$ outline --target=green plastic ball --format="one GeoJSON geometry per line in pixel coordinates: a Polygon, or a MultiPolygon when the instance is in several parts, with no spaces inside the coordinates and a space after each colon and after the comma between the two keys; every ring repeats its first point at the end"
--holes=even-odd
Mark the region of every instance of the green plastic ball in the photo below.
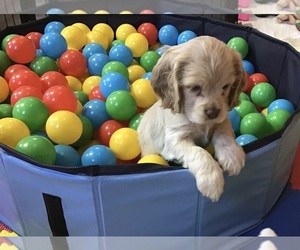
{"type": "Polygon", "coordinates": [[[118,121],[127,121],[131,119],[136,113],[137,109],[137,105],[135,100],[131,93],[127,91],[119,90],[121,91],[115,91],[108,96],[106,100],[106,109],[109,115],[114,119],[118,121]]]}
{"type": "Polygon", "coordinates": [[[89,99],[88,95],[84,92],[80,90],[76,90],[75,92],[74,90],[74,94],[75,94],[78,101],[84,106],[84,104],[88,102],[89,100],[89,99]]]}
{"type": "Polygon", "coordinates": [[[0,50],[0,76],[2,76],[3,77],[5,72],[7,68],[14,64],[14,63],[7,55],[4,51],[0,50]]]}
{"type": "Polygon", "coordinates": [[[243,59],[247,56],[249,51],[249,47],[248,43],[244,38],[240,37],[234,37],[230,39],[227,44],[230,48],[234,49],[240,53],[243,59]]]}
{"type": "Polygon", "coordinates": [[[243,92],[241,92],[239,96],[239,99],[240,101],[245,100],[250,101],[250,97],[246,94],[243,92]]]}
{"type": "Polygon", "coordinates": [[[35,135],[31,135],[20,140],[17,144],[15,148],[15,150],[24,154],[36,161],[45,164],[54,164],[56,157],[56,152],[54,146],[51,141],[43,136],[35,135]]]}
{"type": "Polygon", "coordinates": [[[82,123],[83,127],[82,133],[79,139],[74,143],[70,146],[76,147],[80,147],[87,144],[92,138],[94,129],[93,128],[91,121],[86,117],[82,115],[78,115],[78,116],[82,123]]]}
{"type": "Polygon", "coordinates": [[[112,42],[111,47],[113,47],[115,45],[125,45],[125,40],[117,39],[112,42]]]}
{"type": "Polygon", "coordinates": [[[266,116],[267,121],[271,126],[274,132],[276,132],[282,129],[285,125],[287,121],[290,117],[291,115],[288,111],[284,110],[275,110],[271,112],[266,116]]]}
{"type": "Polygon", "coordinates": [[[1,47],[2,51],[6,52],[6,46],[9,40],[13,37],[17,35],[18,34],[10,34],[6,36],[5,36],[3,40],[2,39],[1,47]]]}
{"type": "Polygon", "coordinates": [[[261,82],[263,83],[259,83],[254,86],[251,91],[250,96],[253,103],[258,106],[264,108],[268,107],[276,98],[276,91],[275,89],[271,84],[266,82],[261,82]]]}
{"type": "Polygon", "coordinates": [[[34,132],[43,129],[49,116],[49,111],[46,105],[40,99],[33,97],[24,97],[17,101],[14,106],[12,110],[12,117],[20,120],[24,122],[28,127],[31,132],[34,132]]]}
{"type": "Polygon", "coordinates": [[[49,71],[58,71],[59,69],[59,68],[55,60],[49,57],[45,56],[41,56],[37,57],[31,62],[29,66],[31,70],[41,77],[43,74],[49,71]]]}
{"type": "Polygon", "coordinates": [[[235,107],[235,109],[239,114],[241,118],[241,119],[247,115],[248,114],[252,113],[256,113],[257,111],[255,106],[251,101],[247,100],[241,100],[240,104],[239,105],[235,107]]]}
{"type": "Polygon", "coordinates": [[[138,113],[140,114],[137,114],[130,119],[129,123],[129,127],[136,130],[138,129],[140,123],[143,116],[143,113],[138,113]]]}
{"type": "Polygon", "coordinates": [[[140,64],[146,71],[147,72],[152,72],[153,68],[157,63],[158,59],[159,61],[160,55],[155,51],[147,51],[141,56],[140,60],[140,64]]]}
{"type": "Polygon", "coordinates": [[[11,105],[9,104],[0,104],[0,119],[8,117],[12,117],[12,109],[13,109],[11,105]]]}
{"type": "Polygon", "coordinates": [[[263,114],[259,113],[249,113],[251,114],[247,114],[241,121],[240,126],[240,133],[243,134],[250,134],[258,138],[261,138],[265,136],[270,133],[268,124],[266,118],[263,114]]]}
{"type": "Polygon", "coordinates": [[[102,77],[107,74],[109,73],[116,72],[120,73],[126,77],[128,80],[129,78],[129,73],[127,67],[122,63],[118,61],[111,61],[106,64],[105,65],[102,70],[102,77]]]}

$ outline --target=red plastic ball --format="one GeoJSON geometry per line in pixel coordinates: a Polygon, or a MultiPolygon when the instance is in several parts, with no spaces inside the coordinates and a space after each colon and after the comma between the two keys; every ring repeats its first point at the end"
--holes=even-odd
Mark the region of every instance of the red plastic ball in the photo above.
{"type": "Polygon", "coordinates": [[[49,88],[53,86],[61,85],[65,86],[69,86],[67,78],[61,73],[57,71],[48,71],[42,75],[40,79],[41,79],[43,85],[42,87],[42,91],[43,93],[49,88]]]}
{"type": "Polygon", "coordinates": [[[18,87],[23,86],[34,86],[38,88],[40,91],[42,88],[42,83],[39,76],[34,72],[30,70],[20,69],[22,70],[19,70],[12,75],[8,83],[9,83],[9,87],[12,92],[16,90],[18,87]]]}
{"type": "Polygon", "coordinates": [[[68,87],[67,86],[57,85],[58,86],[53,86],[47,89],[43,96],[43,101],[49,109],[49,113],[51,114],[57,111],[62,110],[66,110],[68,111],[75,112],[75,111],[77,107],[77,100],[76,96],[72,90],[68,87]]]}
{"type": "Polygon", "coordinates": [[[13,106],[14,106],[16,102],[22,98],[27,97],[35,97],[41,100],[42,100],[43,96],[43,95],[40,89],[34,86],[30,86],[26,85],[25,86],[21,86],[16,89],[16,90],[12,92],[10,100],[10,104],[13,106]]]}
{"type": "Polygon", "coordinates": [[[102,94],[100,90],[100,86],[95,86],[90,92],[88,97],[90,101],[91,100],[98,99],[104,101],[105,103],[106,99],[102,94]]]}
{"type": "Polygon", "coordinates": [[[30,68],[25,65],[21,64],[14,64],[9,67],[8,67],[4,73],[4,77],[7,82],[9,82],[10,79],[13,74],[17,72],[17,71],[22,69],[26,70],[30,70],[30,68]]]}
{"type": "Polygon", "coordinates": [[[28,38],[28,37],[20,35],[15,35],[17,36],[14,36],[10,39],[9,40],[6,45],[6,52],[9,58],[13,60],[14,62],[24,64],[30,63],[36,56],[36,47],[33,41],[28,38]]]}
{"type": "Polygon", "coordinates": [[[99,138],[104,146],[109,146],[109,142],[112,135],[115,131],[121,128],[125,127],[125,125],[120,122],[119,122],[115,120],[108,120],[101,125],[99,129],[99,138]]]}
{"type": "Polygon", "coordinates": [[[39,32],[28,32],[30,33],[26,34],[27,39],[28,38],[35,44],[36,48],[36,49],[40,49],[40,38],[41,38],[43,34],[39,32]]]}
{"type": "Polygon", "coordinates": [[[266,82],[270,83],[269,82],[269,80],[266,75],[265,75],[261,73],[255,73],[249,76],[249,86],[247,90],[248,93],[250,93],[253,87],[259,83],[266,82]]]}
{"type": "Polygon", "coordinates": [[[144,22],[146,23],[143,23],[138,27],[137,32],[143,34],[146,38],[147,39],[150,46],[155,44],[157,42],[158,38],[158,31],[155,25],[149,22],[144,22]]]}
{"type": "Polygon", "coordinates": [[[74,76],[75,77],[79,77],[85,74],[87,67],[87,63],[86,59],[82,53],[78,51],[74,50],[66,50],[61,56],[58,61],[61,71],[66,75],[74,76]]]}

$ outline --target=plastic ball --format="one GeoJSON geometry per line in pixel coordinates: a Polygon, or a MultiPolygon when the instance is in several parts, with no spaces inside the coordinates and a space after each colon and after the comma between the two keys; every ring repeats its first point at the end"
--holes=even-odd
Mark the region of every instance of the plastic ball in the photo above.
{"type": "Polygon", "coordinates": [[[110,62],[110,59],[108,55],[101,53],[95,53],[89,57],[87,65],[88,69],[88,70],[91,75],[102,76],[102,71],[105,65],[110,62]]]}
{"type": "Polygon", "coordinates": [[[140,146],[139,144],[137,131],[133,129],[129,128],[122,128],[120,129],[119,129],[113,133],[110,139],[109,146],[110,148],[114,153],[118,159],[123,160],[131,160],[139,156],[141,152],[140,146]]]}
{"type": "Polygon", "coordinates": [[[133,55],[132,51],[125,45],[122,44],[118,45],[113,45],[109,51],[109,57],[111,61],[118,61],[122,63],[127,67],[130,65],[131,65],[133,59],[133,55]]]}
{"type": "Polygon", "coordinates": [[[89,43],[83,48],[82,53],[85,57],[87,60],[93,55],[98,53],[107,54],[107,53],[103,46],[97,43],[89,43]]]}
{"type": "Polygon", "coordinates": [[[28,86],[32,86],[37,87],[40,91],[42,88],[42,83],[39,76],[34,72],[30,70],[24,70],[23,69],[16,71],[10,78],[9,83],[8,81],[9,87],[12,92],[16,90],[18,87],[27,85],[28,86]]]}
{"type": "Polygon", "coordinates": [[[197,35],[194,31],[189,30],[185,30],[181,32],[178,36],[177,40],[177,44],[181,44],[186,42],[198,36],[197,35]]]}
{"type": "Polygon", "coordinates": [[[264,74],[260,73],[255,73],[249,76],[249,83],[250,81],[249,85],[250,85],[248,89],[247,90],[248,93],[250,93],[252,89],[256,84],[264,82],[269,82],[268,78],[264,74]]]}
{"type": "Polygon", "coordinates": [[[83,106],[89,99],[88,100],[88,95],[86,94],[81,90],[75,90],[74,93],[78,101],[80,101],[80,102],[83,106]]]}
{"type": "Polygon", "coordinates": [[[119,14],[132,14],[134,13],[128,10],[122,10],[124,11],[120,11],[119,14]]]}
{"type": "Polygon", "coordinates": [[[149,9],[146,9],[142,10],[138,13],[141,14],[155,14],[155,12],[153,10],[149,9]]]}
{"type": "Polygon", "coordinates": [[[156,64],[160,57],[160,55],[155,51],[147,51],[141,56],[140,60],[140,64],[147,72],[151,72],[156,64]]]}
{"type": "Polygon", "coordinates": [[[91,31],[89,27],[85,24],[80,22],[75,22],[77,23],[73,23],[72,26],[74,26],[82,30],[84,34],[84,35],[88,35],[86,34],[91,31]]]}
{"type": "Polygon", "coordinates": [[[107,98],[109,95],[115,91],[119,90],[130,91],[130,85],[128,80],[125,76],[120,73],[116,72],[111,72],[113,73],[108,73],[103,76],[100,82],[100,90],[104,97],[107,98]]]}
{"type": "Polygon", "coordinates": [[[132,83],[131,88],[131,93],[132,95],[135,99],[137,106],[141,108],[148,108],[152,106],[157,100],[157,97],[151,85],[151,84],[150,80],[146,79],[139,79],[132,83]]]}
{"type": "Polygon", "coordinates": [[[111,14],[106,10],[96,10],[98,11],[94,12],[94,14],[111,14]]]}
{"type": "Polygon", "coordinates": [[[258,137],[253,136],[255,135],[248,134],[244,134],[239,136],[236,138],[237,143],[241,146],[247,145],[248,144],[258,139],[256,138],[258,137]]]}
{"type": "Polygon", "coordinates": [[[93,88],[88,96],[88,100],[92,100],[96,99],[101,100],[105,102],[106,100],[106,96],[105,98],[101,92],[99,84],[98,86],[96,86],[93,88]]]}
{"type": "Polygon", "coordinates": [[[97,23],[97,24],[93,26],[92,30],[100,31],[104,33],[106,36],[108,40],[108,44],[111,44],[114,38],[114,32],[112,28],[108,24],[104,23],[97,23]]]}
{"type": "Polygon", "coordinates": [[[255,69],[253,64],[248,60],[244,60],[246,59],[242,60],[243,66],[243,67],[245,71],[248,75],[251,75],[255,73],[255,69]]]}
{"type": "Polygon", "coordinates": [[[279,110],[274,110],[269,113],[269,111],[266,117],[267,121],[271,126],[273,130],[273,132],[276,132],[282,129],[285,125],[288,119],[290,118],[291,114],[290,112],[286,110],[282,110],[278,109],[279,110]]]}
{"type": "Polygon", "coordinates": [[[82,133],[79,139],[72,144],[71,145],[71,146],[76,147],[80,147],[87,144],[92,138],[93,132],[94,130],[91,121],[86,117],[80,114],[78,116],[81,121],[83,126],[82,133]]]}
{"type": "Polygon", "coordinates": [[[51,58],[56,59],[60,57],[68,48],[67,42],[65,38],[59,33],[52,33],[48,32],[43,35],[42,36],[39,43],[40,47],[44,54],[45,55],[50,57],[51,58]]]}
{"type": "Polygon", "coordinates": [[[68,82],[65,76],[61,73],[57,71],[48,71],[44,73],[40,78],[43,84],[42,91],[43,93],[49,88],[53,86],[59,85],[68,86],[69,86],[68,82]]]}
{"type": "Polygon", "coordinates": [[[94,99],[96,100],[91,100],[86,103],[83,107],[82,111],[82,115],[83,115],[89,119],[91,121],[93,128],[97,129],[106,121],[110,119],[111,119],[111,117],[107,111],[106,109],[105,102],[101,100],[98,100],[94,99]]]}
{"type": "Polygon", "coordinates": [[[111,44],[111,48],[113,46],[122,44],[125,45],[125,40],[117,39],[115,41],[114,39],[112,43],[111,44]]]}
{"type": "Polygon", "coordinates": [[[42,76],[45,73],[49,71],[58,71],[59,69],[59,68],[55,60],[47,56],[39,56],[41,57],[36,57],[29,65],[31,70],[35,72],[38,76],[42,76]]]}
{"type": "Polygon", "coordinates": [[[264,82],[258,84],[253,87],[250,94],[252,102],[258,106],[263,108],[267,107],[275,100],[276,96],[276,91],[274,87],[269,83],[264,82]]]}
{"type": "Polygon", "coordinates": [[[147,155],[141,158],[138,162],[138,164],[147,163],[157,164],[165,166],[169,166],[169,164],[164,158],[159,155],[153,154],[149,155],[147,155]]]}
{"type": "Polygon", "coordinates": [[[17,36],[14,36],[10,39],[9,40],[6,45],[6,52],[8,57],[12,60],[17,63],[25,64],[29,63],[35,58],[36,54],[36,48],[32,40],[31,40],[25,36],[19,35],[15,35],[17,36]]]}
{"type": "Polygon", "coordinates": [[[237,134],[239,133],[241,118],[237,110],[235,109],[233,109],[228,112],[228,116],[232,126],[234,132],[237,134]]]}
{"type": "Polygon", "coordinates": [[[111,165],[115,165],[116,163],[116,157],[112,150],[106,146],[102,145],[93,145],[85,150],[82,155],[81,158],[82,166],[106,165],[104,166],[111,165]]]}
{"type": "Polygon", "coordinates": [[[293,105],[289,100],[285,99],[275,99],[268,107],[268,113],[270,113],[275,110],[279,110],[280,109],[288,111],[291,114],[293,114],[295,110],[295,109],[293,105]]]}
{"type": "Polygon", "coordinates": [[[143,34],[146,38],[148,42],[149,46],[153,45],[157,42],[158,38],[158,30],[156,26],[153,23],[147,22],[140,24],[137,30],[137,32],[143,34]]]}
{"type": "Polygon", "coordinates": [[[30,86],[24,85],[26,86],[21,86],[11,93],[10,99],[10,103],[13,107],[14,106],[16,102],[23,98],[28,97],[33,97],[37,98],[41,100],[43,99],[43,95],[42,91],[38,88],[34,86],[30,86]]]}
{"type": "Polygon", "coordinates": [[[6,52],[6,46],[8,42],[12,37],[17,36],[17,34],[10,34],[6,36],[5,36],[2,41],[1,43],[1,47],[2,51],[6,52]]]}
{"type": "Polygon", "coordinates": [[[158,48],[155,50],[160,56],[162,56],[165,50],[166,50],[166,46],[162,46],[158,48]]]}
{"type": "Polygon", "coordinates": [[[12,105],[4,103],[2,104],[0,104],[0,119],[10,117],[12,117],[12,105]]]}
{"type": "Polygon", "coordinates": [[[109,115],[114,119],[120,121],[126,121],[133,117],[135,114],[137,110],[137,105],[135,100],[131,93],[127,91],[120,90],[114,92],[107,97],[106,104],[106,109],[109,115]]]}
{"type": "Polygon", "coordinates": [[[241,119],[248,114],[252,113],[256,113],[257,111],[257,110],[254,104],[250,101],[245,100],[241,100],[240,104],[236,107],[234,108],[239,114],[241,118],[241,119]]]}
{"type": "Polygon", "coordinates": [[[92,30],[86,35],[87,39],[87,43],[97,43],[104,47],[105,50],[107,50],[109,44],[107,36],[104,33],[97,30],[92,30]]]}
{"type": "Polygon", "coordinates": [[[125,45],[130,48],[132,52],[134,57],[140,57],[147,51],[149,46],[147,38],[142,34],[138,33],[133,33],[129,35],[128,35],[125,40],[125,45]]]}
{"type": "Polygon", "coordinates": [[[15,118],[9,117],[4,118],[0,119],[0,143],[1,143],[8,146],[12,148],[16,148],[15,147],[20,140],[30,135],[30,131],[26,124],[20,120],[15,118]]]}
{"type": "Polygon", "coordinates": [[[128,79],[129,77],[129,73],[127,68],[123,63],[116,61],[110,61],[103,67],[102,72],[102,77],[109,73],[116,72],[120,73],[128,79]]]}
{"type": "Polygon", "coordinates": [[[57,111],[62,110],[70,111],[71,112],[75,112],[77,105],[77,99],[73,91],[67,86],[57,85],[58,86],[53,86],[47,89],[44,94],[43,97],[43,101],[48,108],[50,113],[51,114],[57,111]]]}
{"type": "Polygon", "coordinates": [[[65,13],[62,9],[58,8],[52,8],[48,10],[47,9],[46,14],[65,14],[65,13]]]}
{"type": "Polygon", "coordinates": [[[24,97],[17,101],[13,107],[12,114],[13,117],[22,121],[26,124],[31,132],[37,131],[38,130],[43,129],[49,116],[49,112],[47,106],[41,101],[43,100],[33,97],[24,97]]]}
{"type": "Polygon", "coordinates": [[[44,29],[44,33],[48,33],[48,32],[52,33],[53,32],[57,33],[61,33],[62,30],[66,27],[62,22],[56,21],[52,21],[48,23],[47,23],[44,29]]]}
{"type": "Polygon", "coordinates": [[[125,40],[128,36],[129,35],[133,33],[136,33],[137,31],[135,27],[133,25],[124,23],[117,27],[115,34],[116,38],[116,39],[120,40],[124,40],[125,42],[125,40]]]}
{"type": "Polygon", "coordinates": [[[72,112],[65,110],[61,110],[55,112],[50,115],[46,122],[45,129],[48,136],[52,141],[58,144],[70,145],[70,144],[74,143],[79,139],[81,135],[83,130],[83,126],[81,121],[79,117],[75,114],[72,112]]]}
{"type": "Polygon", "coordinates": [[[172,46],[177,44],[177,40],[179,35],[179,32],[176,27],[170,24],[165,24],[167,25],[163,25],[159,30],[158,35],[159,42],[163,45],[168,45],[172,46]]]}
{"type": "Polygon", "coordinates": [[[133,129],[137,130],[138,128],[144,113],[142,112],[143,113],[139,113],[134,116],[130,119],[129,124],[128,126],[133,129]]]}
{"type": "Polygon", "coordinates": [[[68,14],[87,14],[87,12],[83,10],[79,9],[76,9],[71,12],[68,14]]]}
{"type": "Polygon", "coordinates": [[[152,72],[148,72],[144,74],[139,78],[147,79],[150,80],[151,78],[152,72]]]}
{"type": "Polygon", "coordinates": [[[102,145],[109,146],[109,142],[111,137],[114,132],[121,128],[126,127],[122,123],[115,120],[107,120],[101,125],[98,132],[99,132],[99,137],[102,145]]]}
{"type": "Polygon", "coordinates": [[[81,157],[76,149],[68,145],[63,145],[59,144],[54,146],[56,154],[55,160],[54,164],[60,166],[71,166],[69,167],[76,166],[81,166],[81,157]]]}
{"type": "Polygon", "coordinates": [[[240,53],[243,59],[247,56],[249,51],[249,47],[248,43],[244,38],[240,37],[232,37],[227,43],[227,44],[230,48],[234,49],[240,53]]]}
{"type": "Polygon", "coordinates": [[[250,101],[250,99],[249,95],[248,95],[245,93],[241,92],[239,96],[239,100],[242,101],[243,100],[250,101]]]}
{"type": "Polygon", "coordinates": [[[87,39],[85,34],[84,33],[80,28],[73,26],[67,26],[61,31],[61,35],[66,39],[67,43],[69,49],[79,50],[83,48],[87,43],[87,39]]]}
{"type": "Polygon", "coordinates": [[[81,52],[74,50],[68,50],[63,53],[59,59],[58,64],[59,62],[59,67],[64,74],[73,76],[78,77],[82,76],[85,72],[87,68],[87,63],[86,59],[81,52]]]}
{"type": "Polygon", "coordinates": [[[89,96],[92,90],[95,87],[100,85],[101,77],[99,76],[91,76],[89,77],[83,82],[82,87],[83,92],[89,96]]]}
{"type": "Polygon", "coordinates": [[[7,55],[4,51],[0,50],[0,62],[1,60],[0,69],[0,76],[4,76],[5,71],[12,65],[15,63],[7,56],[7,55]]]}
{"type": "Polygon", "coordinates": [[[269,127],[265,116],[263,114],[259,113],[250,113],[243,117],[240,124],[240,133],[243,134],[249,134],[253,135],[258,138],[261,138],[265,136],[271,132],[267,130],[270,128],[269,127]]]}
{"type": "Polygon", "coordinates": [[[9,86],[7,82],[4,78],[0,76],[0,103],[1,103],[7,99],[9,94],[9,86]]]}
{"type": "Polygon", "coordinates": [[[4,74],[4,78],[8,83],[12,75],[18,71],[23,69],[24,70],[31,70],[26,65],[20,64],[14,64],[10,66],[5,70],[4,74]]]}
{"type": "Polygon", "coordinates": [[[65,76],[66,79],[68,83],[68,85],[73,91],[82,90],[82,85],[83,85],[81,81],[77,77],[71,76],[65,76]]]}
{"type": "Polygon", "coordinates": [[[142,78],[143,75],[147,73],[146,72],[144,68],[142,66],[138,65],[132,65],[128,67],[129,79],[130,83],[132,83],[137,80],[141,78],[142,78]]]}

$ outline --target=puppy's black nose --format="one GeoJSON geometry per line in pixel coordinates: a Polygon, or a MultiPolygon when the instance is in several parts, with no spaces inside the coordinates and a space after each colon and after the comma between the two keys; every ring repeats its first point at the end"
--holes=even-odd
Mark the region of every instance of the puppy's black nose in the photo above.
{"type": "Polygon", "coordinates": [[[206,108],[205,113],[209,119],[216,119],[214,118],[218,117],[219,113],[220,113],[220,109],[214,108],[210,108],[212,109],[207,109],[206,108]]]}

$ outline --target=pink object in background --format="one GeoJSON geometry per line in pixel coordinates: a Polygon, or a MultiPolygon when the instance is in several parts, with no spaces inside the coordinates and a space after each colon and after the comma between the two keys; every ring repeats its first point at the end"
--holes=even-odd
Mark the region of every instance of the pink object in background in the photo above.
{"type": "Polygon", "coordinates": [[[249,1],[251,0],[238,0],[238,6],[244,8],[248,8],[249,6],[249,1]]]}
{"type": "Polygon", "coordinates": [[[240,13],[238,16],[238,20],[243,21],[248,21],[250,18],[250,14],[244,13],[240,13]]]}

